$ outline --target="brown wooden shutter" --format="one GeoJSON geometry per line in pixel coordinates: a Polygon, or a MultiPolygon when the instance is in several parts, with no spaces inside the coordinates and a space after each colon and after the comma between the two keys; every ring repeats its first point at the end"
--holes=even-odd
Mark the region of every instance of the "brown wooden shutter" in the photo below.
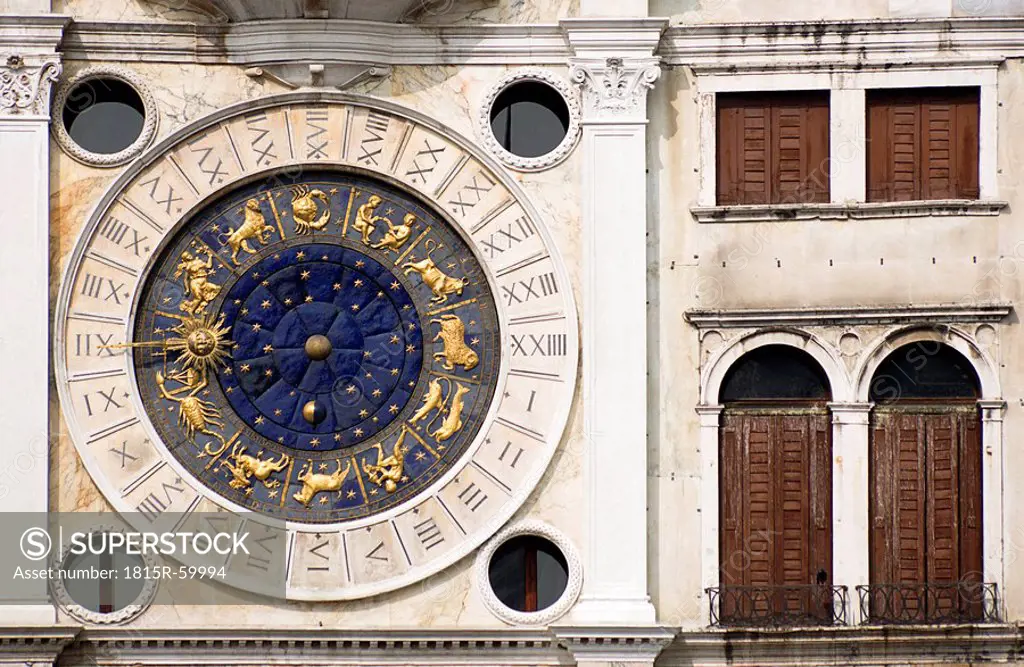
{"type": "Polygon", "coordinates": [[[869,91],[867,99],[867,127],[868,145],[867,176],[869,201],[891,201],[949,199],[975,199],[979,197],[978,170],[979,93],[977,88],[966,89],[952,88],[887,91],[869,91]]]}
{"type": "Polygon", "coordinates": [[[760,94],[722,94],[718,95],[717,168],[719,205],[819,202],[829,202],[829,109],[827,92],[760,94]]]}

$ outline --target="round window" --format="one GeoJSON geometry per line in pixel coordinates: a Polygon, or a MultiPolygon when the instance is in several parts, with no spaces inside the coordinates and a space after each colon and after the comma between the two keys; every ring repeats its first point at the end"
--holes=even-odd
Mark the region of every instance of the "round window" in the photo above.
{"type": "Polygon", "coordinates": [[[491,587],[496,597],[506,606],[519,612],[534,612],[546,609],[556,603],[562,596],[568,584],[569,572],[566,558],[556,545],[544,538],[534,535],[523,535],[509,540],[498,547],[491,559],[488,572],[491,587]]]}
{"type": "Polygon", "coordinates": [[[62,122],[69,136],[86,151],[107,155],[119,153],[133,145],[143,133],[146,113],[143,101],[139,93],[125,81],[110,77],[88,79],[77,84],[69,90],[62,112],[62,122]]]}
{"type": "Polygon", "coordinates": [[[496,97],[490,111],[490,124],[492,133],[500,146],[514,155],[525,158],[535,158],[549,154],[561,145],[570,130],[570,111],[565,99],[560,92],[544,81],[526,80],[507,85],[496,97]]]}

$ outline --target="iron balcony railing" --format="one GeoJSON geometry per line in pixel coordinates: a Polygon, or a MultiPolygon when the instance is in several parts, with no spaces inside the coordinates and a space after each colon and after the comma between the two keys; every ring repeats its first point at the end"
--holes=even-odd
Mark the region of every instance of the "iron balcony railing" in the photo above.
{"type": "Polygon", "coordinates": [[[877,584],[857,586],[863,622],[874,624],[930,624],[991,623],[1000,621],[1000,606],[996,584],[965,581],[958,582],[907,584],[877,584]]]}
{"type": "Polygon", "coordinates": [[[776,627],[818,625],[845,625],[847,621],[848,591],[846,586],[833,586],[821,584],[803,585],[751,586],[723,586],[707,588],[706,593],[710,603],[711,626],[776,627]]]}

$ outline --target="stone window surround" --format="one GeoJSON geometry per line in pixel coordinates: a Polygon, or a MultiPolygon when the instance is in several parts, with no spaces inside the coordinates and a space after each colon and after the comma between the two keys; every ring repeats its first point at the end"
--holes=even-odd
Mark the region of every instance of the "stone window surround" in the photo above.
{"type": "Polygon", "coordinates": [[[998,199],[997,134],[998,106],[997,72],[1001,59],[984,60],[917,62],[911,67],[892,63],[873,63],[860,68],[838,67],[830,71],[818,71],[810,64],[793,64],[739,71],[714,67],[694,67],[699,103],[700,153],[700,177],[698,199],[690,212],[698,222],[751,222],[822,219],[849,219],[943,215],[998,215],[1008,204],[998,199]],[[729,92],[818,90],[830,90],[830,202],[826,204],[780,204],[733,206],[718,206],[716,189],[717,163],[716,94],[729,92]],[[980,87],[979,177],[980,195],[978,200],[960,200],[885,202],[866,202],[866,91],[870,89],[952,87],[959,86],[980,87]]]}
{"type": "MultiPolygon", "coordinates": [[[[984,578],[1004,591],[1003,416],[1006,404],[1002,397],[997,364],[964,325],[988,322],[991,327],[1009,313],[1010,307],[1000,306],[978,309],[937,306],[913,308],[908,312],[880,309],[841,309],[834,312],[812,311],[796,313],[789,323],[763,328],[764,311],[687,312],[687,319],[700,330],[700,335],[722,327],[763,327],[735,337],[715,350],[701,368],[700,402],[695,408],[700,420],[699,450],[701,454],[700,514],[701,518],[701,612],[704,623],[710,622],[706,588],[719,586],[719,426],[723,407],[718,401],[719,389],[728,370],[743,354],[764,345],[783,344],[807,351],[823,368],[833,389],[831,402],[833,462],[833,581],[854,591],[855,586],[869,582],[869,417],[873,406],[868,397],[872,375],[889,353],[903,345],[926,341],[946,343],[970,360],[980,379],[983,459],[982,476],[984,578]],[[852,371],[847,371],[840,350],[814,333],[815,326],[843,323],[856,332],[857,324],[884,322],[898,325],[865,344],[852,371]]],[[[852,595],[847,615],[849,626],[861,622],[859,602],[852,595]]]]}

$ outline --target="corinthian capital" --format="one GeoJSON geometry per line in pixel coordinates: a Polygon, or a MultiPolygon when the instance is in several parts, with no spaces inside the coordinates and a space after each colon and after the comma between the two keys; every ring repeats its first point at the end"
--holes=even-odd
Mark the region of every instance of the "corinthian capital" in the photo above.
{"type": "Polygon", "coordinates": [[[646,120],[646,93],[652,88],[660,75],[659,58],[607,58],[602,61],[578,61],[573,63],[570,73],[571,80],[581,87],[583,94],[585,117],[620,118],[624,120],[646,120]]]}
{"type": "Polygon", "coordinates": [[[61,73],[61,66],[57,56],[46,56],[37,63],[30,65],[19,55],[11,55],[6,59],[6,63],[0,66],[0,116],[11,115],[24,115],[49,116],[51,86],[61,73]]]}

